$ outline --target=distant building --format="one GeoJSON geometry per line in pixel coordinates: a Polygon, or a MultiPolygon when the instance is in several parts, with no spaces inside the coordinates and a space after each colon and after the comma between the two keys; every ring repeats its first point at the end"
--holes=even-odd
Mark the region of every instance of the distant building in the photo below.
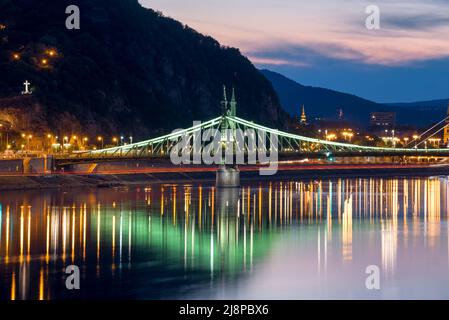
{"type": "Polygon", "coordinates": [[[302,113],[300,119],[300,124],[303,125],[303,126],[308,124],[307,121],[307,117],[305,111],[305,107],[303,104],[302,109],[302,113]]]}
{"type": "Polygon", "coordinates": [[[372,112],[370,116],[370,126],[373,128],[386,128],[384,129],[390,128],[394,128],[396,124],[396,113],[394,112],[372,112]]]}

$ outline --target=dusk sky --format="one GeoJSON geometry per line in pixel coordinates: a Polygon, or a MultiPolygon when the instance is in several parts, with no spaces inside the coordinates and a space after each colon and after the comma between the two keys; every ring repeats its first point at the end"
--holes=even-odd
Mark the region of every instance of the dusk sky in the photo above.
{"type": "Polygon", "coordinates": [[[258,67],[279,72],[305,85],[319,86],[355,94],[380,102],[400,102],[449,98],[449,2],[445,0],[376,0],[372,1],[356,0],[317,0],[311,1],[289,0],[141,0],[142,5],[161,11],[167,16],[177,19],[202,33],[211,35],[224,45],[237,47],[258,67]],[[366,7],[372,4],[377,5],[381,12],[381,30],[369,30],[365,27],[366,7]]]}

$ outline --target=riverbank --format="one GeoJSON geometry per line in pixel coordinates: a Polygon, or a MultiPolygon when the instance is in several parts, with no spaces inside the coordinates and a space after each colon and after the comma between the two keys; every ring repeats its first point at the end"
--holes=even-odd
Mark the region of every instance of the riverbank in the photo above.
{"type": "MultiPolygon", "coordinates": [[[[149,169],[138,172],[121,173],[73,174],[27,175],[29,176],[20,175],[0,176],[0,190],[19,190],[42,189],[93,187],[109,187],[133,185],[165,183],[185,183],[202,181],[212,184],[215,180],[215,168],[208,168],[202,170],[198,168],[180,168],[176,171],[172,168],[153,170],[149,169]]],[[[420,165],[412,166],[390,165],[294,165],[280,167],[278,173],[273,176],[261,176],[258,167],[241,167],[241,182],[249,181],[307,179],[353,177],[399,177],[449,175],[449,165],[420,165]]]]}

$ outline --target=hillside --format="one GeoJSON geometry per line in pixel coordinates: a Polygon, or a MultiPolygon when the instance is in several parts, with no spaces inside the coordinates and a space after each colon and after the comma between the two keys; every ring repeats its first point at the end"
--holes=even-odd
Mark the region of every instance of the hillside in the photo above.
{"type": "Polygon", "coordinates": [[[141,7],[137,0],[79,0],[75,1],[55,0],[38,1],[24,0],[1,0],[0,5],[0,74],[0,121],[7,119],[16,119],[15,127],[20,127],[24,130],[48,130],[61,134],[84,132],[91,134],[132,134],[137,138],[143,138],[180,127],[189,126],[193,120],[206,120],[219,115],[223,84],[236,87],[238,102],[238,114],[248,119],[274,126],[283,126],[287,117],[281,107],[271,83],[236,49],[223,47],[216,41],[155,11],[141,7]],[[65,8],[71,4],[78,4],[81,12],[81,30],[68,30],[65,26],[65,8]],[[20,95],[25,79],[30,82],[33,95],[25,97],[20,95]]]}
{"type": "Polygon", "coordinates": [[[356,96],[318,87],[304,86],[280,74],[267,70],[260,71],[271,81],[278,95],[285,110],[291,114],[298,114],[301,110],[302,105],[304,104],[309,118],[313,119],[318,117],[323,118],[334,119],[337,117],[339,109],[343,109],[345,119],[361,123],[366,122],[367,116],[364,114],[380,109],[381,106],[371,101],[360,98],[356,96]]]}
{"type": "Polygon", "coordinates": [[[397,107],[416,108],[422,107],[425,108],[439,108],[437,109],[447,108],[449,101],[449,99],[438,99],[440,100],[422,101],[415,102],[399,103],[390,103],[385,105],[390,106],[397,107]]]}
{"type": "Polygon", "coordinates": [[[301,107],[304,103],[308,115],[310,119],[319,117],[321,118],[336,119],[339,109],[343,109],[345,119],[358,123],[362,125],[367,125],[369,120],[369,113],[377,111],[392,111],[397,113],[397,121],[401,124],[410,124],[418,126],[426,126],[443,118],[447,111],[449,99],[409,103],[381,104],[358,97],[354,95],[339,92],[323,88],[306,86],[300,84],[278,73],[267,70],[260,71],[271,81],[280,99],[282,105],[286,111],[293,115],[297,115],[301,112],[301,107]]]}

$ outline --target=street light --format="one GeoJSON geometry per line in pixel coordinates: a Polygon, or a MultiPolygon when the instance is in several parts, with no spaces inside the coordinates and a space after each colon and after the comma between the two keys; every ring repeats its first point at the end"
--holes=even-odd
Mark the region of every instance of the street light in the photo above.
{"type": "Polygon", "coordinates": [[[123,145],[123,142],[124,138],[122,135],[120,138],[120,144],[123,145]]]}
{"type": "Polygon", "coordinates": [[[354,135],[352,132],[346,132],[346,131],[342,133],[346,141],[347,139],[348,141],[348,137],[350,142],[351,142],[351,140],[354,135]]]}
{"type": "Polygon", "coordinates": [[[27,144],[28,142],[27,149],[29,152],[30,150],[30,142],[33,137],[32,135],[28,135],[28,139],[27,144]]]}
{"type": "Polygon", "coordinates": [[[115,137],[114,136],[112,140],[114,144],[116,144],[117,147],[118,145],[118,139],[115,137]]]}
{"type": "MultiPolygon", "coordinates": [[[[49,139],[48,146],[47,151],[48,149],[49,154],[51,152],[52,144],[52,136],[53,138],[52,134],[47,134],[47,138],[49,139]]],[[[43,147],[44,149],[46,145],[47,147],[47,143],[45,143],[44,145],[43,143],[43,147]]]]}
{"type": "Polygon", "coordinates": [[[393,148],[396,148],[395,132],[395,130],[392,130],[392,134],[393,148]]]}
{"type": "Polygon", "coordinates": [[[85,136],[82,140],[82,148],[83,150],[87,150],[88,145],[87,144],[87,143],[89,139],[86,137],[85,136]]]}
{"type": "Polygon", "coordinates": [[[62,151],[63,153],[65,148],[66,149],[68,150],[70,145],[69,144],[69,138],[68,136],[64,136],[63,139],[62,151]]]}
{"type": "Polygon", "coordinates": [[[100,142],[101,142],[102,148],[103,150],[104,146],[104,140],[102,136],[100,136],[96,139],[100,142]]]}
{"type": "Polygon", "coordinates": [[[48,50],[47,49],[47,54],[51,57],[57,56],[55,55],[57,54],[56,50],[52,49],[48,50]]]}
{"type": "Polygon", "coordinates": [[[349,133],[348,135],[349,139],[349,142],[351,142],[354,135],[353,133],[349,133]]]}

